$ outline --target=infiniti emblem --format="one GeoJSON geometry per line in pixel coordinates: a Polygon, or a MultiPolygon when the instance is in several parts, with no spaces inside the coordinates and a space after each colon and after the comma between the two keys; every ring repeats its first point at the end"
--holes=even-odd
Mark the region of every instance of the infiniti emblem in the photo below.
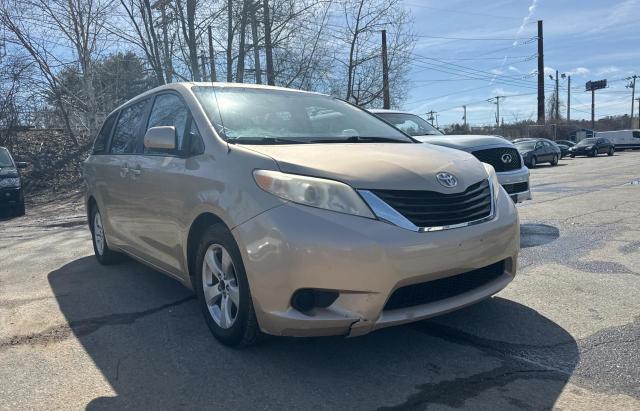
{"type": "Polygon", "coordinates": [[[512,160],[512,155],[509,153],[504,153],[501,157],[501,161],[505,164],[507,164],[511,162],[512,160]]]}
{"type": "Polygon", "coordinates": [[[436,178],[441,185],[445,187],[450,188],[456,187],[458,183],[457,178],[453,175],[449,173],[445,172],[441,172],[436,175],[436,178]]]}

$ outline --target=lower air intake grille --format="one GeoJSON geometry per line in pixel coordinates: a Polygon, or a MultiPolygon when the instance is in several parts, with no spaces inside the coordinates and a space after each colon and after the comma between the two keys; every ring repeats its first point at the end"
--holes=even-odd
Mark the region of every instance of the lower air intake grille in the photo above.
{"type": "Polygon", "coordinates": [[[489,283],[500,277],[504,272],[504,260],[500,262],[478,269],[453,276],[422,283],[402,287],[396,290],[389,299],[384,308],[385,311],[406,308],[419,305],[427,304],[456,296],[480,287],[489,283]]]}

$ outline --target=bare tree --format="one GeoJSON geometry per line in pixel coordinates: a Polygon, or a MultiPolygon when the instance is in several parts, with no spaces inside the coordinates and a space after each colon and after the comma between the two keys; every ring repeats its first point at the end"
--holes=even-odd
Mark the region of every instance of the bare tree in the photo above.
{"type": "Polygon", "coordinates": [[[16,45],[26,52],[38,68],[43,80],[52,96],[62,118],[65,129],[77,147],[79,143],[71,126],[70,115],[65,102],[63,90],[54,73],[54,66],[60,62],[53,56],[46,40],[31,32],[30,28],[26,26],[24,22],[29,20],[24,18],[26,10],[24,3],[3,1],[0,5],[0,22],[5,29],[12,35],[6,40],[16,45]]]}
{"type": "Polygon", "coordinates": [[[180,27],[182,31],[182,37],[187,46],[189,67],[192,79],[196,81],[201,81],[198,59],[197,46],[198,36],[196,32],[196,0],[186,0],[186,10],[184,10],[183,1],[181,0],[175,0],[175,7],[180,27]]]}
{"type": "Polygon", "coordinates": [[[94,135],[98,126],[96,97],[93,82],[93,61],[103,45],[105,27],[105,23],[112,7],[112,0],[35,0],[34,7],[40,8],[43,12],[44,21],[40,22],[44,25],[48,24],[62,34],[73,47],[77,55],[78,63],[81,71],[86,110],[86,120],[89,133],[94,135]]]}
{"type": "MultiPolygon", "coordinates": [[[[167,49],[162,57],[160,50],[162,50],[156,31],[154,18],[151,5],[149,0],[120,0],[120,4],[125,11],[134,30],[135,35],[130,35],[127,31],[116,28],[112,31],[125,40],[138,46],[143,52],[148,63],[154,72],[158,84],[165,84],[165,72],[164,67],[167,63],[167,51],[167,49]]],[[[160,8],[164,14],[166,7],[166,1],[162,0],[154,5],[154,8],[160,8]]],[[[167,47],[168,37],[165,37],[164,47],[167,47]]],[[[166,15],[164,15],[162,20],[165,24],[166,15]]],[[[167,33],[165,28],[164,35],[167,33]]]]}
{"type": "Polygon", "coordinates": [[[392,94],[397,98],[403,94],[397,87],[405,82],[408,65],[414,41],[412,33],[407,28],[412,26],[409,14],[401,5],[399,0],[343,0],[342,6],[346,29],[340,40],[348,44],[348,53],[344,58],[338,54],[336,58],[344,65],[346,73],[346,83],[344,94],[346,99],[356,104],[365,106],[370,105],[381,98],[383,90],[382,83],[382,70],[379,35],[382,29],[386,29],[390,32],[392,40],[388,48],[388,62],[392,94]]]}

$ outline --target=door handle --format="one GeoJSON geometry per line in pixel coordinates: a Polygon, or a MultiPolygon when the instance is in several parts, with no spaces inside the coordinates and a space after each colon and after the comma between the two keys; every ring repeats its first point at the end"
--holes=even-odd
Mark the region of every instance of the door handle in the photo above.
{"type": "Polygon", "coordinates": [[[129,171],[134,177],[142,175],[141,174],[141,169],[140,165],[137,165],[136,168],[130,169],[129,171]]]}
{"type": "Polygon", "coordinates": [[[125,163],[120,169],[120,176],[124,178],[125,176],[126,178],[130,171],[130,170],[127,164],[125,163]]]}

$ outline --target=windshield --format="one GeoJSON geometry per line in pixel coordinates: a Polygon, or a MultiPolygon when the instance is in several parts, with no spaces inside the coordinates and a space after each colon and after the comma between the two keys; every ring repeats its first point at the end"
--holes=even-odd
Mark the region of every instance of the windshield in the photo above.
{"type": "Polygon", "coordinates": [[[596,138],[587,138],[582,140],[576,145],[580,146],[584,146],[594,144],[596,143],[596,138]]]}
{"type": "Polygon", "coordinates": [[[441,132],[419,116],[413,114],[401,113],[374,113],[378,116],[404,132],[412,136],[435,135],[443,135],[443,133],[441,132]]]}
{"type": "Polygon", "coordinates": [[[365,111],[337,99],[323,95],[282,90],[204,86],[192,88],[216,130],[227,141],[245,144],[329,143],[336,142],[386,142],[413,143],[411,139],[379,119],[365,111]]]}
{"type": "Polygon", "coordinates": [[[14,165],[9,153],[6,149],[2,148],[0,148],[0,167],[14,167],[14,165]]]}
{"type": "Polygon", "coordinates": [[[523,151],[527,151],[534,150],[535,148],[536,142],[534,141],[525,141],[521,142],[515,143],[516,148],[519,150],[523,151]]]}

